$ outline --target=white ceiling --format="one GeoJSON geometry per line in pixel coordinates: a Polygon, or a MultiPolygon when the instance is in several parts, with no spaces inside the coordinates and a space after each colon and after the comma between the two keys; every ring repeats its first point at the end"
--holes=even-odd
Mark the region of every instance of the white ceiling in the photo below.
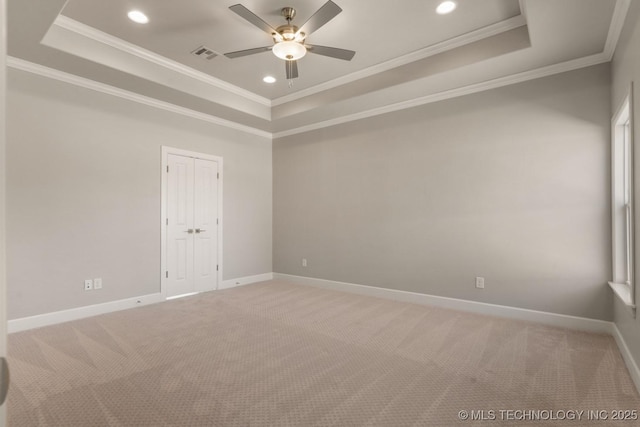
{"type": "MultiPolygon", "coordinates": [[[[336,0],[343,12],[307,38],[309,43],[343,48],[356,51],[353,61],[343,61],[311,54],[299,61],[300,77],[290,90],[284,76],[284,63],[270,52],[234,59],[221,56],[226,52],[273,45],[271,37],[227,8],[241,0],[220,1],[204,0],[177,1],[173,0],[138,0],[135,6],[150,16],[150,23],[146,25],[135,24],[125,16],[133,3],[129,0],[69,0],[62,12],[63,15],[124,40],[270,99],[277,98],[398,57],[452,38],[505,20],[520,14],[518,0],[461,0],[457,13],[444,16],[434,13],[439,0],[403,0],[399,9],[396,1],[375,1],[376,7],[368,7],[373,3],[360,0],[336,0]],[[221,55],[211,61],[195,57],[189,53],[203,44],[221,55]],[[268,74],[278,77],[278,82],[273,85],[264,84],[261,79],[268,74]]],[[[287,23],[279,12],[283,6],[293,5],[298,13],[292,22],[301,26],[326,0],[295,1],[291,0],[247,0],[243,4],[274,27],[287,23]]]]}
{"type": "MultiPolygon", "coordinates": [[[[310,54],[299,60],[300,77],[290,87],[284,77],[284,64],[270,52],[234,59],[223,57],[225,52],[272,45],[271,37],[227,8],[239,0],[108,0],[60,0],[9,0],[9,52],[12,66],[80,84],[117,94],[255,133],[278,137],[542,76],[610,61],[630,0],[458,0],[458,9],[445,17],[434,13],[439,0],[334,0],[344,11],[307,38],[309,43],[355,50],[357,54],[351,62],[310,54]],[[144,11],[151,19],[148,25],[133,24],[125,15],[133,8],[144,11]],[[189,53],[202,44],[220,54],[211,61],[195,57],[189,53]],[[269,73],[279,80],[271,86],[261,81],[269,73]]],[[[297,15],[293,23],[301,26],[326,0],[246,0],[241,3],[274,27],[285,23],[279,11],[284,6],[296,7],[297,15]]]]}

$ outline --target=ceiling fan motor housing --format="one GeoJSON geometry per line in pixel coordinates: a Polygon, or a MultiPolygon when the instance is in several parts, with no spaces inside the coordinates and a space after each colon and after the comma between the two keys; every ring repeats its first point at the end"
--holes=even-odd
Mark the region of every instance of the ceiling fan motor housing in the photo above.
{"type": "Polygon", "coordinates": [[[275,44],[272,50],[275,55],[280,58],[289,61],[294,61],[303,57],[306,53],[306,49],[303,44],[305,36],[305,33],[298,33],[298,27],[291,24],[291,21],[296,13],[295,9],[291,7],[284,7],[281,12],[287,21],[287,24],[279,26],[276,30],[277,34],[273,34],[275,44]]]}
{"type": "Polygon", "coordinates": [[[290,24],[296,15],[296,10],[292,7],[285,7],[280,10],[287,23],[278,27],[274,28],[241,4],[235,4],[228,8],[252,24],[273,37],[274,45],[233,52],[224,53],[227,58],[237,58],[249,55],[270,51],[277,57],[286,61],[286,77],[290,80],[298,77],[297,60],[305,56],[308,50],[316,54],[349,61],[353,58],[355,52],[344,49],[315,45],[315,46],[306,45],[306,36],[323,26],[343,10],[331,0],[327,0],[325,4],[312,15],[302,26],[305,31],[300,31],[300,27],[290,24]]]}
{"type": "Polygon", "coordinates": [[[293,41],[302,42],[305,36],[304,33],[297,34],[298,30],[298,26],[291,25],[291,21],[292,21],[296,14],[296,10],[292,7],[285,7],[280,10],[282,15],[287,21],[287,25],[282,25],[276,28],[277,33],[281,36],[281,40],[276,40],[279,38],[274,35],[274,39],[276,42],[284,40],[287,41],[293,41]]]}
{"type": "MultiPolygon", "coordinates": [[[[300,42],[304,40],[306,34],[302,33],[297,34],[298,30],[297,26],[286,24],[288,25],[283,25],[276,28],[277,33],[281,36],[280,40],[290,41],[294,40],[300,42]]],[[[274,36],[274,41],[279,41],[275,34],[274,36]]]]}

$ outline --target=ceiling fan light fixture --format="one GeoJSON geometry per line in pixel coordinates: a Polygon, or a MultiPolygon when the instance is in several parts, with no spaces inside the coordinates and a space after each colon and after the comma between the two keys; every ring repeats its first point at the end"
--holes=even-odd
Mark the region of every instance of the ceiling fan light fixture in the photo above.
{"type": "Polygon", "coordinates": [[[149,18],[142,12],[137,10],[133,10],[128,12],[127,17],[128,15],[129,19],[137,23],[144,24],[145,24],[149,22],[149,18]]]}
{"type": "Polygon", "coordinates": [[[274,55],[281,59],[286,60],[297,60],[305,56],[307,50],[304,45],[298,42],[294,41],[284,41],[275,44],[272,49],[274,55]]]}
{"type": "Polygon", "coordinates": [[[297,27],[293,26],[282,26],[277,29],[277,33],[273,35],[275,42],[288,41],[295,41],[299,43],[303,43],[307,35],[303,32],[299,32],[297,27]]]}
{"type": "Polygon", "coordinates": [[[283,31],[281,34],[283,40],[286,41],[292,41],[294,40],[296,36],[294,31],[290,30],[288,31],[283,31]]]}
{"type": "Polygon", "coordinates": [[[456,9],[457,5],[454,1],[451,1],[447,0],[449,1],[444,1],[441,3],[439,5],[436,9],[437,13],[442,15],[447,14],[452,12],[456,9]]]}
{"type": "Polygon", "coordinates": [[[299,77],[298,68],[298,60],[304,57],[308,51],[314,54],[350,61],[356,53],[349,50],[317,45],[306,45],[306,37],[329,22],[343,10],[331,0],[326,0],[325,4],[319,9],[299,28],[291,22],[295,16],[296,12],[294,8],[290,7],[281,8],[281,12],[287,23],[276,28],[273,27],[241,4],[231,5],[229,9],[256,27],[273,37],[273,45],[225,53],[226,58],[237,58],[264,52],[271,50],[276,57],[285,61],[285,74],[290,86],[293,80],[299,77]]]}

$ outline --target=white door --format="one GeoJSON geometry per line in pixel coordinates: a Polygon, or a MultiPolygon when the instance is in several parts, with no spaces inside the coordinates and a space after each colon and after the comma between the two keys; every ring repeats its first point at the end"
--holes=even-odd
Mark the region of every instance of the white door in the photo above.
{"type": "Polygon", "coordinates": [[[217,273],[218,265],[217,258],[218,236],[218,165],[215,161],[195,159],[194,166],[195,183],[194,188],[194,271],[194,285],[196,292],[217,289],[217,273]]]}
{"type": "Polygon", "coordinates": [[[217,289],[218,251],[218,162],[173,154],[168,154],[166,209],[167,267],[165,281],[165,296],[169,297],[197,292],[217,289]]]}

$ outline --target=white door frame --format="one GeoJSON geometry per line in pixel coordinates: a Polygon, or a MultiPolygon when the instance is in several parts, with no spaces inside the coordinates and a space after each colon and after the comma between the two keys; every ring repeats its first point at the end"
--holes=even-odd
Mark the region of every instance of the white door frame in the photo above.
{"type": "Polygon", "coordinates": [[[167,169],[168,165],[168,157],[170,154],[177,155],[199,159],[214,161],[218,163],[219,176],[218,183],[218,219],[219,217],[218,232],[217,263],[219,267],[217,273],[217,284],[216,289],[220,288],[222,282],[223,272],[223,165],[223,159],[222,157],[180,149],[166,146],[162,146],[161,174],[162,176],[161,207],[161,295],[166,298],[167,286],[166,282],[167,262],[167,229],[166,225],[167,211],[168,179],[167,169]]]}
{"type": "MultiPolygon", "coordinates": [[[[4,359],[7,355],[7,313],[6,290],[6,188],[6,82],[6,19],[7,9],[5,0],[0,0],[0,356],[4,359]]],[[[0,406],[0,427],[6,426],[6,409],[7,405],[6,402],[0,406]]],[[[0,375],[0,388],[5,379],[7,382],[7,387],[9,379],[8,375],[0,375]]]]}

